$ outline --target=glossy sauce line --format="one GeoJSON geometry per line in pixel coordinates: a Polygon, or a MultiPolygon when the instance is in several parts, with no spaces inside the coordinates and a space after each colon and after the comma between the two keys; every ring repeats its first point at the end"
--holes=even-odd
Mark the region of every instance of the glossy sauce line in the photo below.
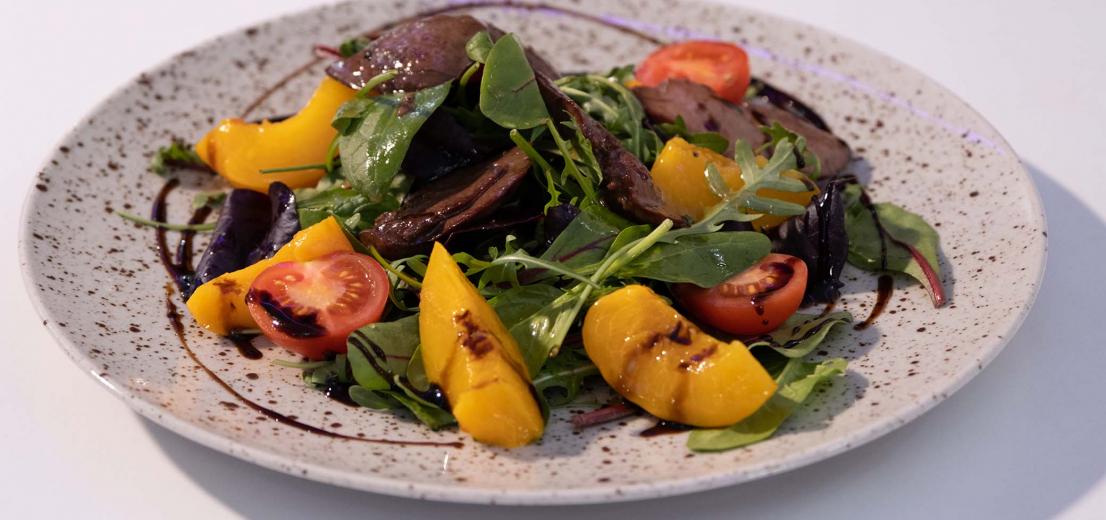
{"type": "Polygon", "coordinates": [[[450,442],[420,441],[412,441],[385,439],[377,439],[351,436],[329,431],[304,423],[256,403],[248,399],[238,392],[203,363],[189,346],[185,337],[183,324],[176,306],[173,301],[173,284],[167,283],[165,287],[166,315],[169,319],[172,328],[188,356],[210,377],[237,400],[248,407],[277,422],[311,433],[324,436],[362,442],[392,445],[442,447],[462,448],[464,444],[460,441],[450,442]]]}
{"type": "Polygon", "coordinates": [[[877,299],[868,317],[862,322],[854,326],[854,330],[864,330],[873,324],[878,317],[885,309],[893,293],[894,281],[893,277],[885,274],[880,276],[878,280],[878,288],[877,299]]]}

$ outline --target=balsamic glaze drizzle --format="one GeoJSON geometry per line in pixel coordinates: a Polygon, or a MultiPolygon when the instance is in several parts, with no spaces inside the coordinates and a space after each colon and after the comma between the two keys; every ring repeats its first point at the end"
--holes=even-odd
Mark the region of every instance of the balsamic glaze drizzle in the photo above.
{"type": "Polygon", "coordinates": [[[652,437],[661,435],[681,433],[692,429],[692,427],[681,423],[673,422],[664,420],[660,420],[653,426],[640,432],[638,436],[645,437],[652,437]]]}
{"type": "Polygon", "coordinates": [[[893,277],[885,274],[880,276],[878,280],[878,288],[877,299],[869,315],[863,322],[859,323],[854,326],[854,330],[864,330],[873,324],[878,316],[884,311],[893,293],[894,281],[893,277]]]}

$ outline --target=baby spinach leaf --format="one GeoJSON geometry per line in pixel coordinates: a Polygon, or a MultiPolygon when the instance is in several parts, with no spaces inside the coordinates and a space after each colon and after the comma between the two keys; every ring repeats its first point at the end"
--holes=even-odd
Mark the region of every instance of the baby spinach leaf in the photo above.
{"type": "Polygon", "coordinates": [[[575,318],[574,306],[575,300],[567,297],[563,291],[547,284],[533,284],[508,290],[489,301],[518,344],[529,372],[533,377],[561,345],[564,337],[563,333],[575,318]]]}
{"type": "Polygon", "coordinates": [[[480,87],[479,106],[484,115],[504,128],[515,129],[528,129],[544,124],[549,118],[549,113],[538,89],[534,72],[527,59],[523,48],[513,34],[507,34],[496,41],[487,54],[484,72],[480,87]]]}
{"type": "Polygon", "coordinates": [[[702,287],[713,287],[734,274],[746,269],[771,252],[771,242],[764,234],[753,232],[717,232],[681,237],[672,242],[662,242],[654,245],[619,271],[618,276],[644,278],[673,283],[692,283],[702,287]]]}
{"type": "MultiPolygon", "coordinates": [[[[390,322],[379,322],[365,326],[351,333],[347,350],[351,352],[355,350],[372,355],[380,368],[368,367],[378,372],[385,371],[380,375],[390,382],[394,374],[405,374],[408,363],[420,343],[418,315],[412,315],[390,322]]],[[[357,364],[351,355],[350,360],[351,364],[357,364]]],[[[357,367],[353,367],[355,375],[357,367]]],[[[359,381],[364,386],[369,386],[359,381]]]]}
{"type": "Polygon", "coordinates": [[[429,388],[430,383],[426,374],[421,354],[421,345],[413,352],[406,370],[406,375],[409,383],[416,388],[420,390],[425,390],[429,388]]]}
{"type": "Polygon", "coordinates": [[[558,262],[567,267],[575,267],[587,265],[601,260],[605,255],[609,246],[620,230],[599,215],[591,211],[584,210],[569,223],[565,229],[541,256],[542,259],[558,262]]]}
{"type": "Polygon", "coordinates": [[[845,225],[849,243],[848,262],[856,266],[871,271],[888,270],[906,273],[920,282],[929,291],[936,307],[945,303],[945,294],[940,278],[940,269],[938,261],[939,239],[937,232],[921,217],[891,203],[864,204],[861,199],[866,196],[860,186],[854,184],[845,189],[846,204],[845,225]]]}
{"type": "Polygon", "coordinates": [[[399,406],[406,408],[417,418],[432,428],[437,429],[456,422],[450,413],[424,400],[402,383],[402,379],[410,372],[410,367],[417,364],[414,358],[417,354],[420,339],[418,315],[411,315],[392,322],[380,322],[363,327],[351,334],[348,343],[348,351],[350,370],[357,385],[350,388],[350,397],[357,403],[370,408],[393,408],[399,406]]]}
{"type": "Polygon", "coordinates": [[[385,393],[390,397],[396,400],[412,413],[418,419],[432,429],[437,430],[456,423],[456,419],[447,411],[430,404],[410,394],[399,391],[391,391],[385,393]]]}
{"type": "Polygon", "coordinates": [[[382,201],[388,193],[414,136],[426,120],[445,100],[451,88],[451,81],[412,93],[399,92],[369,97],[358,97],[348,102],[339,109],[332,122],[332,126],[339,131],[338,143],[344,176],[356,190],[372,202],[382,201]]]}
{"type": "Polygon", "coordinates": [[[398,403],[390,398],[386,393],[375,391],[358,385],[354,385],[348,388],[349,397],[356,403],[361,406],[372,409],[381,410],[396,408],[398,403]]]}
{"type": "Polygon", "coordinates": [[[468,57],[475,62],[480,63],[486,63],[488,55],[493,47],[493,43],[489,34],[487,31],[480,31],[472,36],[466,44],[465,50],[468,57]]]}
{"type": "Polygon", "coordinates": [[[809,315],[797,313],[792,315],[787,321],[774,331],[764,336],[759,337],[747,343],[747,347],[751,350],[760,347],[769,347],[786,358],[802,358],[812,352],[824,340],[827,335],[836,325],[849,323],[853,320],[851,314],[845,310],[823,315],[809,315]]]}
{"type": "Polygon", "coordinates": [[[688,447],[694,451],[723,451],[755,443],[771,437],[779,427],[810,395],[818,385],[844,373],[847,364],[845,360],[840,358],[828,360],[818,364],[805,362],[797,358],[791,360],[777,378],[778,389],[776,394],[755,413],[742,421],[726,428],[710,429],[698,429],[691,432],[688,439],[688,447]]]}
{"type": "Polygon", "coordinates": [[[369,358],[375,354],[368,350],[364,350],[360,347],[353,347],[348,349],[347,355],[353,378],[360,386],[368,390],[385,390],[391,388],[391,383],[390,378],[386,376],[391,374],[382,374],[375,369],[373,363],[369,358]]]}

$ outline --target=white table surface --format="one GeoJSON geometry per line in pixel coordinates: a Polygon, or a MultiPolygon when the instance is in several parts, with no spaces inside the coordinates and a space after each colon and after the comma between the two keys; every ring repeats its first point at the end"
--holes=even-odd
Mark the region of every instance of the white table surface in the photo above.
{"type": "Polygon", "coordinates": [[[784,4],[762,0],[741,2],[844,34],[912,65],[953,90],[990,120],[1021,154],[1041,192],[1049,219],[1050,258],[1040,298],[1021,331],[992,365],[956,395],[916,421],[876,441],[819,464],[749,484],[688,496],[626,504],[553,508],[496,508],[425,503],[340,489],[265,470],[199,446],[140,417],[68,361],[39,324],[19,276],[15,244],[19,211],[36,168],[64,132],[118,85],[167,56],[220,33],[315,4],[312,0],[227,1],[191,0],[171,7],[160,2],[5,0],[0,8],[0,114],[0,146],[8,188],[0,191],[0,243],[8,244],[0,260],[6,288],[0,294],[4,357],[0,389],[0,517],[223,518],[387,517],[420,518],[616,518],[708,517],[841,518],[1042,518],[1106,518],[1106,344],[1102,332],[1102,293],[1106,286],[1106,158],[1106,2],[911,1],[907,2],[793,0],[784,4]],[[43,71],[60,66],[81,83],[53,82],[43,71]]]}

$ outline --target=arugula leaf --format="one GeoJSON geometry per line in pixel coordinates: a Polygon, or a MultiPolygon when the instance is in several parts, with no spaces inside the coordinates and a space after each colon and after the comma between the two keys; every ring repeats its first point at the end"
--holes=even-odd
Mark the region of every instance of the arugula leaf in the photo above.
{"type": "Polygon", "coordinates": [[[160,175],[165,175],[172,168],[193,168],[208,169],[207,165],[193,149],[191,145],[182,141],[174,140],[168,147],[159,147],[153,156],[149,166],[149,170],[154,173],[160,175]]]}
{"type": "Polygon", "coordinates": [[[719,133],[715,132],[703,132],[693,133],[688,129],[682,116],[677,116],[676,120],[672,123],[664,123],[657,125],[659,130],[670,138],[673,137],[680,137],[692,144],[710,149],[720,154],[724,154],[729,147],[730,141],[719,133]]]}
{"type": "Polygon", "coordinates": [[[528,129],[544,124],[550,117],[537,85],[535,74],[526,57],[524,49],[513,34],[507,34],[496,41],[487,54],[484,73],[480,86],[479,106],[482,113],[487,117],[504,128],[515,129],[528,129]]]}
{"type": "Polygon", "coordinates": [[[797,358],[791,360],[777,378],[779,386],[778,392],[756,412],[741,422],[725,428],[711,429],[697,429],[690,433],[687,446],[694,451],[722,451],[736,448],[758,442],[771,437],[783,422],[794,413],[810,395],[817,386],[845,372],[847,364],[845,360],[840,358],[828,360],[818,364],[805,362],[797,358]]]}
{"type": "Polygon", "coordinates": [[[852,315],[845,310],[823,315],[808,315],[798,313],[794,314],[773,332],[746,343],[750,351],[760,347],[769,347],[777,353],[787,358],[802,358],[814,351],[836,325],[851,323],[852,315]]]}
{"type": "Polygon", "coordinates": [[[444,102],[451,88],[451,81],[412,93],[399,92],[369,97],[357,97],[344,104],[337,112],[331,125],[339,131],[338,143],[344,176],[357,191],[373,202],[380,202],[390,190],[409,146],[416,133],[435,110],[444,102]]]}
{"type": "Polygon", "coordinates": [[[550,406],[564,406],[575,401],[582,387],[583,382],[587,377],[599,374],[598,369],[590,360],[582,350],[577,348],[563,351],[556,356],[550,359],[533,380],[534,386],[550,406]]]}
{"type": "MultiPolygon", "coordinates": [[[[758,190],[767,189],[790,192],[801,192],[807,189],[806,185],[797,179],[781,176],[784,172],[795,168],[794,144],[789,139],[783,139],[774,147],[772,156],[762,167],[758,164],[749,144],[743,141],[735,141],[735,160],[740,168],[743,185],[740,189],[732,192],[707,212],[702,219],[688,227],[668,231],[660,240],[670,242],[682,236],[711,233],[719,230],[725,222],[749,222],[767,214],[782,216],[792,216],[804,213],[806,208],[799,204],[758,196],[758,190]]],[[[707,176],[712,173],[708,167],[707,176]]]]}
{"type": "Polygon", "coordinates": [[[595,74],[565,76],[554,82],[562,91],[580,105],[583,110],[606,127],[611,133],[620,139],[625,147],[646,165],[651,165],[663,144],[655,132],[645,127],[646,114],[640,102],[632,92],[619,78],[624,75],[625,69],[614,69],[606,76],[595,74]]]}
{"type": "Polygon", "coordinates": [[[722,282],[735,273],[743,271],[771,252],[771,242],[763,233],[747,232],[722,232],[685,236],[671,242],[658,243],[616,273],[621,277],[643,278],[672,283],[692,283],[702,287],[712,287],[722,282]]]}
{"type": "Polygon", "coordinates": [[[771,126],[761,128],[762,132],[769,138],[768,142],[761,146],[761,150],[774,150],[777,144],[785,139],[795,144],[793,151],[795,155],[797,168],[803,169],[810,165],[814,166],[805,170],[807,175],[812,179],[817,179],[821,173],[821,162],[817,155],[807,147],[805,137],[790,131],[775,121],[771,126]]]}
{"type": "Polygon", "coordinates": [[[845,189],[846,206],[845,224],[849,245],[848,261],[855,266],[872,271],[888,270],[905,273],[919,281],[930,293],[936,308],[945,303],[946,298],[940,278],[940,267],[938,262],[939,240],[937,232],[921,217],[891,203],[879,203],[867,205],[862,202],[863,188],[854,184],[845,189]]]}

